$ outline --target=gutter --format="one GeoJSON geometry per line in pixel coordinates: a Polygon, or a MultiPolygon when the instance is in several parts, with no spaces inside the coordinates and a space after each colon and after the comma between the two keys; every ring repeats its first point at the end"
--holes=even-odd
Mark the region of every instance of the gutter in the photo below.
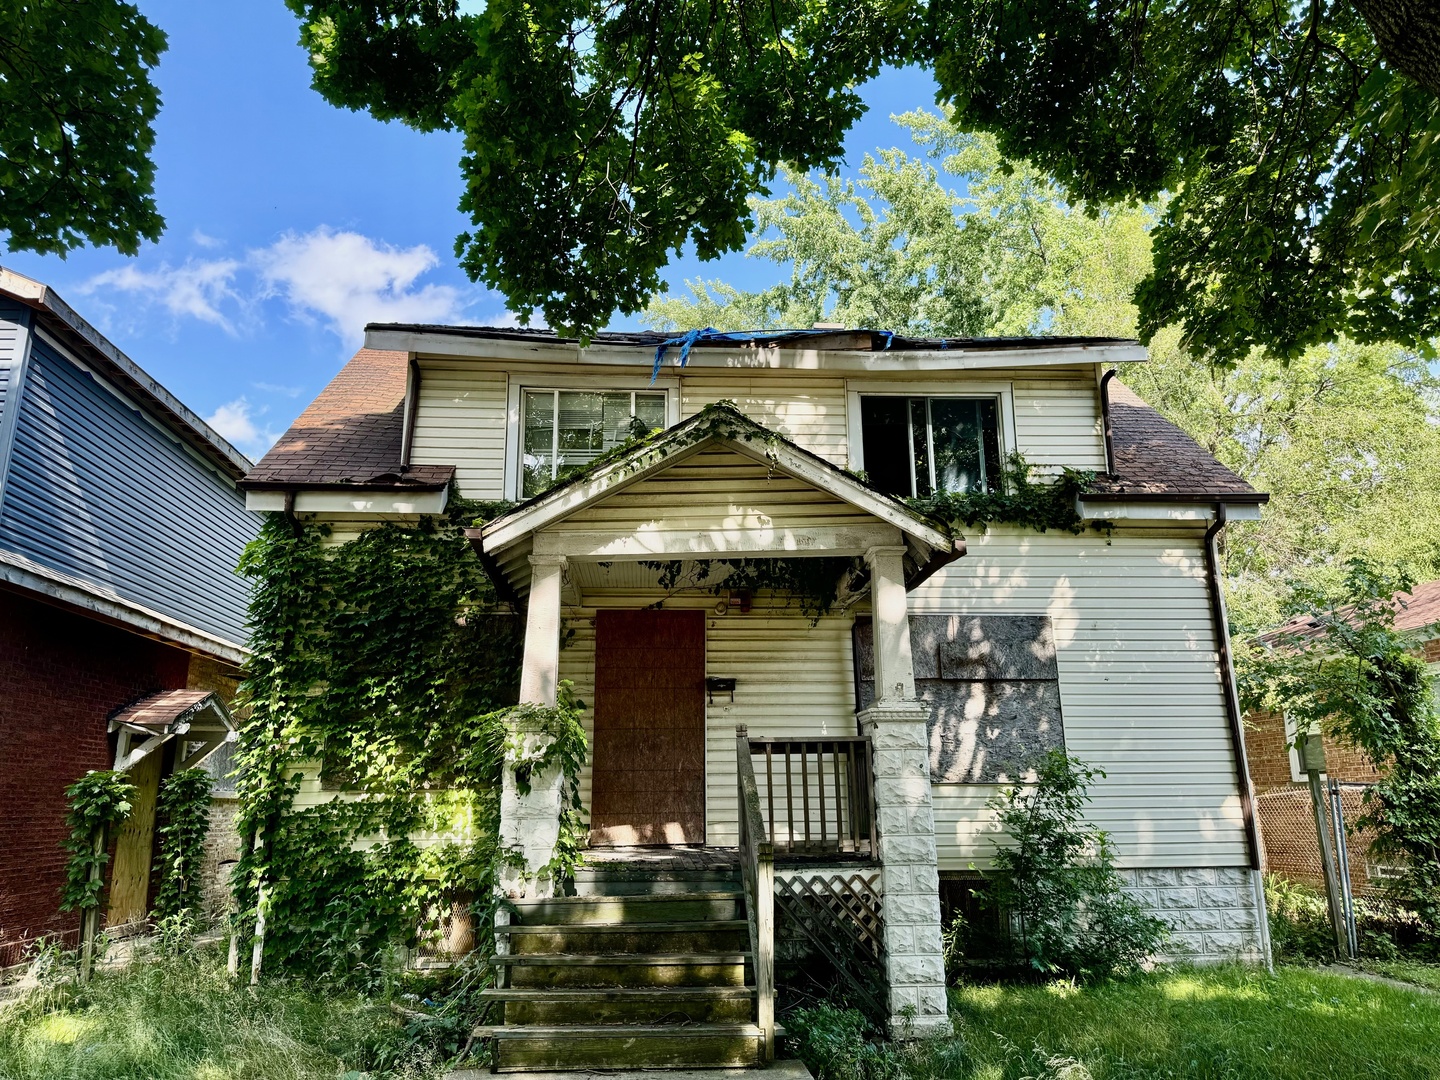
{"type": "Polygon", "coordinates": [[[411,460],[411,452],[416,424],[421,375],[418,361],[412,352],[408,362],[407,382],[404,412],[401,448],[400,471],[402,475],[408,471],[411,460]]]}
{"type": "Polygon", "coordinates": [[[1220,662],[1225,704],[1236,765],[1237,777],[1251,870],[1261,871],[1263,862],[1263,843],[1258,829],[1243,732],[1243,723],[1228,633],[1228,616],[1224,599],[1217,546],[1218,537],[1227,522],[1227,509],[1225,503],[1215,503],[1215,521],[1207,530],[1203,539],[1212,613],[1220,662]]]}

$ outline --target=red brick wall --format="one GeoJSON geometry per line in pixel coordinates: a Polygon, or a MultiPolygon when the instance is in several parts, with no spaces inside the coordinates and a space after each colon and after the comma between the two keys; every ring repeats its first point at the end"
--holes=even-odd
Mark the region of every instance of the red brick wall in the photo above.
{"type": "MultiPolygon", "coordinates": [[[[1252,713],[1245,716],[1245,743],[1252,785],[1257,794],[1290,786],[1294,782],[1291,771],[1289,750],[1282,716],[1275,713],[1252,713]]],[[[1325,737],[1327,775],[1343,782],[1372,783],[1379,779],[1379,774],[1365,754],[1353,746],[1325,737]]]]}
{"type": "Polygon", "coordinates": [[[1256,793],[1263,793],[1293,783],[1283,717],[1276,713],[1250,713],[1244,717],[1244,734],[1246,753],[1252,785],[1256,793]]]}
{"type": "Polygon", "coordinates": [[[78,914],[58,912],[58,896],[64,877],[64,787],[88,770],[108,768],[114,762],[105,726],[113,710],[149,693],[186,687],[189,656],[182,651],[13,593],[0,590],[0,968],[22,961],[27,941],[42,934],[78,935],[78,914]]]}

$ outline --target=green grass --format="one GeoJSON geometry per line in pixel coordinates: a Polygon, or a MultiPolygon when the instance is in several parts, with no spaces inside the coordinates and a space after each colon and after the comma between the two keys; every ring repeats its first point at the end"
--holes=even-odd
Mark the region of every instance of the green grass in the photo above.
{"type": "MultiPolygon", "coordinates": [[[[387,1004],[347,994],[328,994],[286,983],[264,985],[255,992],[228,982],[219,958],[210,953],[197,959],[143,961],[120,973],[99,973],[88,987],[64,986],[34,991],[25,997],[0,1004],[0,1080],[253,1080],[329,1080],[372,1067],[397,1041],[400,1025],[387,1004]]],[[[426,1061],[401,1062],[398,1075],[425,1076],[426,1061]]]]}
{"type": "Polygon", "coordinates": [[[1410,1078],[1440,1077],[1440,1002],[1430,996],[1299,968],[1280,968],[1275,976],[1239,967],[1214,970],[1180,970],[1084,989],[1057,985],[1025,988],[971,987],[954,991],[952,1003],[958,1034],[966,1049],[969,1072],[947,1074],[989,1080],[1035,1076],[1114,1078],[1268,1078],[1367,1077],[1410,1078]]]}
{"type": "Polygon", "coordinates": [[[1377,960],[1367,959],[1360,962],[1364,969],[1383,976],[1416,984],[1440,992],[1440,964],[1427,963],[1405,960],[1377,960]]]}
{"type": "Polygon", "coordinates": [[[842,1017],[811,1012],[802,1054],[819,1080],[1154,1080],[1180,1077],[1213,1080],[1352,1078],[1400,1080],[1440,1077],[1440,997],[1304,968],[1280,968],[1274,976],[1244,967],[1213,969],[1177,969],[1081,988],[1069,984],[964,986],[950,992],[955,1036],[901,1046],[864,1045],[842,1017]]]}

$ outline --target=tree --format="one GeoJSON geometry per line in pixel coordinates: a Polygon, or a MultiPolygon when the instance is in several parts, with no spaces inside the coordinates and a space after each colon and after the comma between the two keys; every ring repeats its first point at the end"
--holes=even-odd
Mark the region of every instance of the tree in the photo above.
{"type": "Polygon", "coordinates": [[[0,6],[0,233],[8,233],[8,248],[62,254],[88,241],[134,255],[142,239],[158,240],[164,225],[153,200],[154,166],[150,160],[155,138],[152,125],[161,101],[149,75],[166,47],[166,37],[132,5],[114,0],[31,0],[0,6]]]}
{"type": "Polygon", "coordinates": [[[1307,5],[1231,0],[1208,6],[1126,0],[858,0],[637,0],[489,1],[481,11],[462,11],[455,0],[286,0],[300,17],[317,89],[333,103],[430,130],[446,127],[465,134],[463,208],[477,227],[456,242],[466,272],[504,292],[516,312],[539,308],[552,325],[587,331],[617,311],[635,313],[660,287],[660,270],[688,242],[703,260],[740,248],[751,225],[746,196],[766,193],[781,162],[803,172],[838,162],[845,133],[864,109],[857,89],[886,63],[932,69],[961,129],[994,133],[1008,158],[1029,159],[1061,181],[1075,200],[1095,204],[1175,193],[1157,233],[1157,266],[1139,292],[1143,333],[1182,323],[1194,349],[1232,363],[1258,343],[1288,357],[1345,332],[1360,341],[1426,342],[1440,330],[1436,283],[1440,270],[1439,14],[1414,0],[1316,0],[1307,5]]]}
{"type": "Polygon", "coordinates": [[[1093,329],[1108,318],[1124,321],[1132,289],[1148,267],[1148,226],[1154,213],[1144,208],[1101,208],[1092,214],[1069,204],[1057,186],[1035,170],[1000,157],[993,138],[958,133],[938,115],[919,110],[896,118],[941,166],[889,149],[864,157],[858,182],[784,172],[795,193],[775,200],[751,199],[750,208],[760,235],[748,254],[792,267],[789,282],[749,295],[719,282],[690,282],[690,298],[666,297],[651,303],[642,318],[661,329],[709,326],[726,329],[808,326],[823,319],[917,335],[972,336],[1045,332],[1112,333],[1110,328],[1093,329]],[[941,172],[965,194],[942,183],[941,172]]]}
{"type": "Polygon", "coordinates": [[[1413,587],[1409,577],[1389,573],[1363,560],[1352,560],[1336,588],[1317,588],[1298,583],[1285,614],[1299,619],[1274,635],[1266,645],[1254,643],[1237,651],[1237,672],[1246,709],[1284,713],[1300,732],[1319,730],[1362,750],[1381,772],[1381,779],[1366,791],[1364,812],[1354,827],[1376,831],[1372,849],[1381,858],[1389,856],[1405,870],[1392,890],[1418,914],[1430,935],[1440,933],[1440,716],[1433,680],[1416,654],[1419,637],[1395,630],[1396,595],[1413,587]]]}
{"type": "MultiPolygon", "coordinates": [[[[689,298],[670,297],[652,303],[645,318],[659,328],[807,325],[822,319],[891,327],[904,332],[957,334],[1040,333],[1132,336],[1140,317],[1131,299],[1135,285],[1151,272],[1150,231],[1164,207],[1090,208],[1069,204],[1060,188],[1032,168],[1003,160],[991,138],[960,134],[935,115],[914,112],[898,119],[940,164],[938,169],[893,150],[866,159],[857,184],[797,176],[794,196],[752,202],[753,214],[769,231],[750,253],[792,267],[789,282],[750,294],[716,282],[691,282],[689,298]]],[[[1232,369],[1199,362],[1176,329],[1167,328],[1151,338],[1149,363],[1124,367],[1121,378],[1227,465],[1273,497],[1262,521],[1228,528],[1225,561],[1232,616],[1238,628],[1258,630],[1277,621],[1293,580],[1338,588],[1347,559],[1361,557],[1423,577],[1440,575],[1440,387],[1440,381],[1418,355],[1391,344],[1361,346],[1347,340],[1312,347],[1291,361],[1256,348],[1232,369]]]]}

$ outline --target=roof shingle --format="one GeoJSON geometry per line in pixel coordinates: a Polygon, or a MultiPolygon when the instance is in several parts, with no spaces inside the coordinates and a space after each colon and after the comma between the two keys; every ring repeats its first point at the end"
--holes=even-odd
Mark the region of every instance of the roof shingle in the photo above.
{"type": "Polygon", "coordinates": [[[1107,386],[1111,431],[1113,474],[1096,480],[1086,498],[1197,498],[1203,500],[1225,499],[1247,502],[1266,502],[1268,498],[1222,464],[1180,428],[1166,419],[1130,388],[1113,379],[1107,386]]]}
{"type": "Polygon", "coordinates": [[[453,475],[453,465],[418,465],[401,470],[403,415],[408,362],[406,353],[360,349],[247,476],[242,486],[249,488],[356,487],[444,487],[453,475]]]}

